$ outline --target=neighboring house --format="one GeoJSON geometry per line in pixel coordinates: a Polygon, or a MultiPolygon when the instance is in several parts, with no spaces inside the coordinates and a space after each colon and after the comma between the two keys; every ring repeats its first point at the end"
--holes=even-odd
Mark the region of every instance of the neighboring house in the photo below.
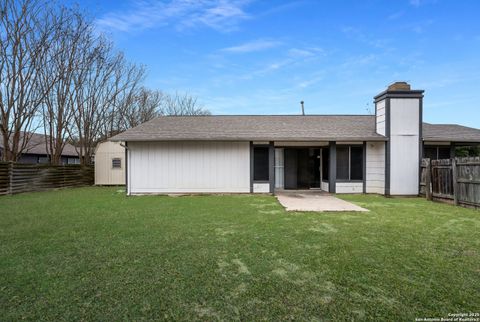
{"type": "Polygon", "coordinates": [[[478,145],[480,141],[480,130],[456,125],[435,125],[422,122],[423,90],[411,90],[407,83],[395,83],[374,98],[376,115],[351,115],[213,116],[159,117],[113,137],[111,141],[123,141],[127,147],[127,194],[179,193],[272,193],[279,189],[319,189],[334,193],[374,193],[388,195],[417,195],[419,191],[420,164],[424,153],[442,157],[449,157],[457,145],[478,145]]]}
{"type": "MultiPolygon", "coordinates": [[[[22,163],[29,163],[33,164],[38,163],[49,163],[49,152],[46,145],[45,135],[34,133],[30,133],[31,136],[27,143],[26,149],[23,152],[17,161],[17,162],[22,163]]],[[[61,164],[79,164],[80,162],[77,151],[73,145],[66,143],[61,156],[61,164]]],[[[3,152],[3,139],[0,133],[0,157],[3,152]]]]}
{"type": "Polygon", "coordinates": [[[95,162],[95,185],[125,185],[125,149],[121,144],[121,142],[116,142],[106,141],[98,144],[95,150],[95,154],[94,158],[95,162]]]}

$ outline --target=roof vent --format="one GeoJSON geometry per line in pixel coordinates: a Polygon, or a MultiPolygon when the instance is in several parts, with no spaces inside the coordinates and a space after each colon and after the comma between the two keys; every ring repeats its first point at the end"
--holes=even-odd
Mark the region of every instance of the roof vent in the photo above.
{"type": "Polygon", "coordinates": [[[300,102],[301,106],[301,109],[302,115],[305,115],[304,105],[304,101],[302,101],[300,102]]]}
{"type": "Polygon", "coordinates": [[[411,89],[410,84],[409,84],[406,82],[396,82],[388,86],[388,91],[410,91],[411,89]]]}

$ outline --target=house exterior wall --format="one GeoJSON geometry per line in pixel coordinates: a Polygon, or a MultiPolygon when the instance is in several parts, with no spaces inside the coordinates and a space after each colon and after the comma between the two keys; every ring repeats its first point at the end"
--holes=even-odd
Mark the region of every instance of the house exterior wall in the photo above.
{"type": "Polygon", "coordinates": [[[363,182],[337,182],[336,185],[336,193],[340,194],[349,193],[363,193],[363,182]]]}
{"type": "Polygon", "coordinates": [[[366,147],[366,193],[370,193],[383,194],[385,193],[385,142],[367,142],[366,147]]]}
{"type": "Polygon", "coordinates": [[[253,193],[269,193],[270,191],[270,184],[268,183],[254,183],[253,186],[253,193]]]}
{"type": "Polygon", "coordinates": [[[376,104],[376,125],[377,133],[378,133],[382,135],[386,135],[386,103],[384,99],[376,104]]]}
{"type": "Polygon", "coordinates": [[[321,184],[321,190],[326,191],[328,191],[329,187],[329,182],[327,181],[323,181],[322,179],[321,184]]]}
{"type": "Polygon", "coordinates": [[[169,142],[128,142],[129,154],[128,163],[128,194],[159,193],[246,193],[250,192],[250,142],[199,142],[171,141],[169,142]]]}
{"type": "MultiPolygon", "coordinates": [[[[33,154],[21,154],[17,161],[18,163],[31,164],[36,164],[38,163],[39,155],[33,154]]],[[[48,157],[45,155],[41,156],[39,157],[48,157]]]]}
{"type": "Polygon", "coordinates": [[[98,143],[95,153],[95,185],[125,185],[125,148],[121,146],[119,142],[106,142],[98,143]],[[112,159],[121,159],[121,168],[112,168],[112,159]]]}
{"type": "Polygon", "coordinates": [[[391,146],[390,157],[390,194],[395,195],[417,195],[419,190],[419,175],[420,153],[420,127],[419,120],[421,119],[420,108],[420,99],[416,98],[390,98],[390,142],[391,146]]]}

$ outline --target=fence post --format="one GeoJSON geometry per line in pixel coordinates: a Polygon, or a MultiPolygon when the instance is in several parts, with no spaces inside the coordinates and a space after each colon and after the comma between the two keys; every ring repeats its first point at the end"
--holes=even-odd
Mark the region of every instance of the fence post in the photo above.
{"type": "Polygon", "coordinates": [[[430,159],[425,159],[427,162],[427,166],[425,169],[425,195],[427,198],[427,200],[432,200],[432,184],[431,186],[432,180],[432,173],[431,168],[432,170],[430,159]]]}
{"type": "Polygon", "coordinates": [[[9,178],[8,185],[8,194],[12,195],[13,193],[13,161],[9,161],[8,166],[8,174],[9,178]]]}
{"type": "Polygon", "coordinates": [[[458,199],[458,191],[457,172],[457,162],[456,158],[453,158],[452,161],[452,178],[453,184],[452,182],[453,188],[453,190],[454,204],[457,205],[459,204],[458,199]]]}
{"type": "Polygon", "coordinates": [[[425,189],[426,199],[428,200],[432,200],[431,181],[431,162],[429,158],[425,159],[427,163],[426,167],[425,180],[425,189]]]}

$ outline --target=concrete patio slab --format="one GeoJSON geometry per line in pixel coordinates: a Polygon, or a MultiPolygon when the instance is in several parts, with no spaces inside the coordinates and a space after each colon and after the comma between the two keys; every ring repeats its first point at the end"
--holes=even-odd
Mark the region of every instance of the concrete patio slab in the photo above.
{"type": "Polygon", "coordinates": [[[369,211],[352,203],[337,198],[325,192],[312,190],[297,190],[295,191],[286,191],[276,192],[276,197],[282,206],[286,208],[287,211],[314,211],[318,212],[333,211],[369,211]]]}

